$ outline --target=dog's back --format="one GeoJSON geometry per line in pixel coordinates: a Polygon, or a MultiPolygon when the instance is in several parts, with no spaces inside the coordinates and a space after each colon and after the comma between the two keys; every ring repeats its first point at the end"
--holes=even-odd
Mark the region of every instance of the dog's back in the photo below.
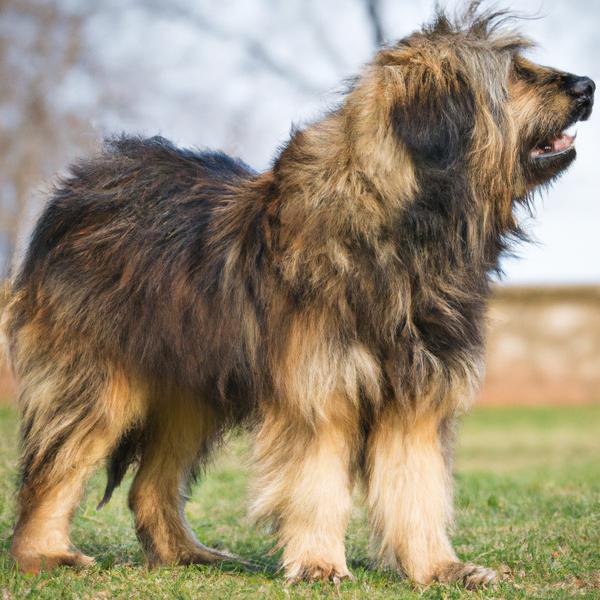
{"type": "MultiPolygon", "coordinates": [[[[175,378],[185,366],[183,356],[197,354],[191,323],[205,324],[210,318],[210,297],[222,274],[230,242],[241,234],[230,217],[226,233],[219,225],[222,214],[244,209],[243,202],[231,202],[254,174],[244,165],[221,153],[198,153],[177,149],[164,139],[122,138],[108,144],[101,157],[73,166],[71,176],[63,180],[39,219],[22,266],[14,281],[8,328],[13,354],[19,355],[21,329],[34,323],[44,331],[43,339],[55,348],[93,346],[96,352],[112,360],[137,364],[129,366],[163,378],[175,378]]],[[[17,360],[15,365],[20,379],[28,370],[17,360]]],[[[189,368],[197,373],[203,370],[196,364],[189,368]]]]}

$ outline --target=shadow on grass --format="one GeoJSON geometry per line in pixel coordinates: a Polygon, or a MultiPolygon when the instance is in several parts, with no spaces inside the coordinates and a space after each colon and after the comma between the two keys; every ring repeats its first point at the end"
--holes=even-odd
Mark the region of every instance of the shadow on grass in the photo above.
{"type": "MultiPolygon", "coordinates": [[[[248,550],[247,548],[234,553],[235,558],[217,563],[158,567],[154,569],[149,568],[141,550],[126,549],[122,552],[115,552],[115,547],[105,544],[82,544],[82,550],[96,558],[95,570],[104,572],[125,567],[148,572],[158,572],[163,569],[169,570],[176,569],[190,569],[204,572],[253,577],[257,575],[271,581],[283,581],[284,577],[280,562],[280,552],[274,553],[257,549],[248,550]]],[[[407,580],[397,573],[388,569],[380,568],[371,560],[363,558],[358,558],[347,561],[350,571],[356,576],[357,580],[363,579],[374,573],[380,581],[395,584],[407,580]]]]}
{"type": "MultiPolygon", "coordinates": [[[[201,563],[185,565],[175,565],[160,567],[156,569],[165,568],[169,569],[176,568],[197,568],[230,574],[262,575],[270,579],[275,579],[281,577],[281,572],[278,555],[257,551],[246,553],[230,552],[232,557],[216,563],[201,563]]],[[[154,571],[147,564],[141,549],[123,548],[121,552],[118,551],[118,546],[100,543],[82,543],[79,548],[85,553],[92,556],[97,560],[94,568],[100,571],[107,571],[121,567],[131,567],[149,571],[154,571]]],[[[8,545],[4,548],[8,553],[8,545]]]]}

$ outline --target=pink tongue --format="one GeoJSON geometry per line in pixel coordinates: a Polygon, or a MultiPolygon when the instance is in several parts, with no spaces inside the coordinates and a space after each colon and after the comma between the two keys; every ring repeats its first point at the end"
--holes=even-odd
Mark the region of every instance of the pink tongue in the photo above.
{"type": "Polygon", "coordinates": [[[559,152],[569,148],[573,144],[575,137],[566,134],[562,134],[560,137],[556,138],[551,142],[552,146],[552,152],[559,152]]]}

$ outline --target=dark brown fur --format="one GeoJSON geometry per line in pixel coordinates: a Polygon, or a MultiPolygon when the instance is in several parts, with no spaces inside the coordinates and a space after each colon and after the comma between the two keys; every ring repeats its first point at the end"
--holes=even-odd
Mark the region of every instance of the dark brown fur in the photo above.
{"type": "Polygon", "coordinates": [[[13,365],[20,382],[23,455],[18,517],[12,553],[24,571],[59,564],[86,564],[90,561],[71,548],[67,528],[88,473],[102,460],[109,459],[108,497],[134,459],[140,464],[129,498],[138,534],[151,564],[205,562],[224,557],[198,543],[184,521],[181,488],[225,429],[238,422],[252,423],[256,433],[255,517],[274,522],[289,579],[349,577],[342,546],[355,476],[365,480],[374,537],[379,541],[382,559],[419,582],[462,579],[469,587],[492,581],[493,571],[459,563],[446,534],[451,518],[450,433],[454,416],[469,407],[482,373],[484,315],[491,277],[509,241],[521,235],[512,210],[571,163],[575,153],[534,161],[529,152],[544,139],[557,135],[569,122],[588,116],[592,106],[570,92],[575,77],[531,64],[519,55],[528,41],[500,27],[504,14],[476,15],[475,4],[457,24],[440,14],[434,24],[379,52],[350,89],[341,106],[316,123],[294,133],[269,172],[259,174],[223,154],[176,149],[164,139],[124,137],[108,142],[101,156],[77,164],[55,192],[38,223],[26,257],[14,280],[5,322],[13,365]]]}

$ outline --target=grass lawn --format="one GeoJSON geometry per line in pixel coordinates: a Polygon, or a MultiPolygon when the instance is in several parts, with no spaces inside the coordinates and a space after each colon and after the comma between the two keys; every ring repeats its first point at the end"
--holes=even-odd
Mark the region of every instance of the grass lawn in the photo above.
{"type": "Polygon", "coordinates": [[[460,557],[502,570],[502,582],[492,591],[468,592],[457,586],[436,585],[420,590],[392,573],[371,569],[367,547],[368,530],[359,495],[347,537],[348,560],[357,581],[343,583],[337,591],[331,586],[301,584],[288,590],[277,570],[277,555],[268,555],[273,541],[265,532],[251,528],[245,516],[247,476],[247,442],[242,438],[232,439],[196,490],[186,512],[200,539],[208,545],[224,548],[264,565],[264,571],[252,574],[235,566],[168,568],[147,572],[133,532],[131,516],[126,507],[126,485],[101,512],[94,511],[105,481],[103,472],[95,476],[74,522],[73,540],[85,553],[96,556],[99,564],[85,573],[64,569],[34,577],[17,575],[7,556],[13,519],[17,421],[13,410],[0,408],[0,598],[202,598],[369,598],[600,598],[600,407],[539,409],[511,408],[478,409],[466,418],[461,428],[457,465],[457,520],[454,541],[460,557]]]}

